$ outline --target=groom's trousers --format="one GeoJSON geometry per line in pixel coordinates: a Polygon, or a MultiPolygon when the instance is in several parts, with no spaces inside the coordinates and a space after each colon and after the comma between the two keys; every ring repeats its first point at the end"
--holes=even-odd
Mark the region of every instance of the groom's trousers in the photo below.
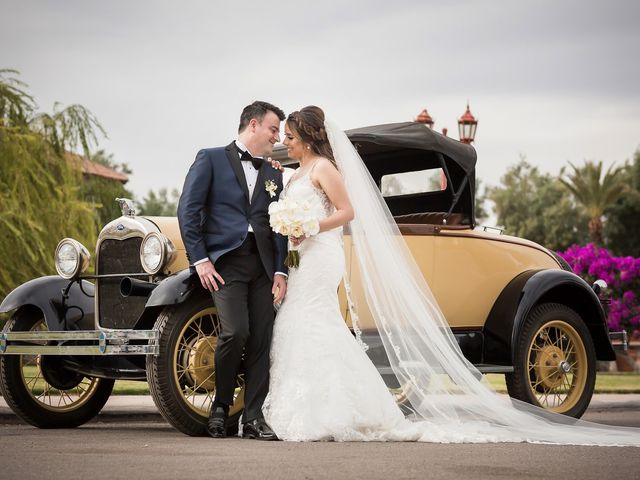
{"type": "Polygon", "coordinates": [[[258,253],[254,246],[244,244],[238,250],[229,252],[215,262],[215,267],[225,282],[213,296],[220,324],[220,329],[215,354],[215,367],[216,401],[229,406],[233,404],[236,379],[242,365],[244,368],[245,394],[245,408],[242,423],[262,417],[262,406],[268,392],[269,382],[269,355],[274,318],[273,300],[271,292],[272,283],[265,271],[258,253]]]}

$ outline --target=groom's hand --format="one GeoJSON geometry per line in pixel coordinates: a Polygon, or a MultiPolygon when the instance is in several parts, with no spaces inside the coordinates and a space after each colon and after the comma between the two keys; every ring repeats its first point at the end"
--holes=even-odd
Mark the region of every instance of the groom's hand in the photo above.
{"type": "Polygon", "coordinates": [[[279,274],[275,274],[274,277],[272,290],[272,294],[274,297],[273,304],[280,304],[282,301],[286,293],[287,285],[286,276],[279,274]]]}
{"type": "Polygon", "coordinates": [[[211,292],[220,290],[217,281],[222,285],[224,285],[224,280],[220,275],[215,269],[211,261],[207,259],[207,261],[195,265],[196,271],[198,273],[201,283],[203,287],[211,292]]]}

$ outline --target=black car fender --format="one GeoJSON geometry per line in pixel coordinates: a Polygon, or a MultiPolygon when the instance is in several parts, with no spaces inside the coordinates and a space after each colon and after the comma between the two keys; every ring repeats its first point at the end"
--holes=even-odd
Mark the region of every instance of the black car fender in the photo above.
{"type": "Polygon", "coordinates": [[[35,307],[43,313],[49,331],[85,330],[94,330],[94,284],[85,280],[70,280],[57,276],[46,276],[31,280],[19,286],[9,293],[0,305],[0,313],[6,313],[27,306],[35,307]]]}
{"type": "Polygon", "coordinates": [[[513,278],[502,291],[494,304],[485,324],[484,332],[485,336],[484,362],[505,365],[513,365],[514,346],[521,333],[525,320],[533,308],[542,303],[559,303],[573,309],[584,321],[592,337],[598,360],[615,360],[615,354],[609,340],[605,313],[599,299],[594,291],[583,279],[571,272],[563,270],[545,269],[547,270],[528,270],[513,278]]]}
{"type": "Polygon", "coordinates": [[[180,304],[187,300],[193,294],[201,290],[205,291],[202,287],[198,276],[194,270],[188,268],[180,271],[162,280],[158,285],[151,293],[146,303],[145,308],[156,307],[180,304]]]}
{"type": "Polygon", "coordinates": [[[162,280],[153,290],[149,296],[145,305],[145,310],[136,324],[135,329],[148,329],[152,328],[160,312],[166,307],[178,305],[197,297],[204,296],[208,297],[213,305],[213,299],[211,294],[207,290],[203,288],[197,275],[194,269],[187,268],[176,273],[162,280]]]}

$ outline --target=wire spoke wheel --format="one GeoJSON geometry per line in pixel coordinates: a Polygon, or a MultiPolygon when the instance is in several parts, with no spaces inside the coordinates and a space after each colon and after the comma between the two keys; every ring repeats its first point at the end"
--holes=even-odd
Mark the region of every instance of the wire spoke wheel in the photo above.
{"type": "Polygon", "coordinates": [[[513,397],[541,407],[547,410],[578,418],[584,413],[592,396],[595,384],[595,350],[589,331],[581,317],[574,311],[565,305],[554,303],[547,303],[536,306],[526,318],[516,344],[514,354],[514,372],[505,376],[509,394],[513,397]]]}
{"type": "MultiPolygon", "coordinates": [[[[0,358],[0,386],[5,399],[15,413],[28,423],[41,428],[71,428],[85,423],[97,415],[106,402],[112,391],[114,380],[85,376],[66,367],[64,356],[31,354],[25,355],[5,355],[0,358]]],[[[35,309],[20,309],[12,318],[7,327],[10,331],[47,331],[47,325],[40,311],[35,309]]],[[[32,345],[46,345],[45,341],[32,341],[32,345]]]]}
{"type": "Polygon", "coordinates": [[[580,394],[584,389],[588,374],[588,366],[586,349],[577,332],[572,326],[562,320],[552,320],[544,325],[535,333],[529,348],[528,364],[529,382],[531,393],[536,399],[537,404],[548,410],[559,412],[573,408],[580,398],[580,394]]]}
{"type": "MultiPolygon", "coordinates": [[[[60,359],[53,356],[31,355],[20,355],[20,370],[25,389],[29,392],[33,399],[44,408],[56,412],[64,412],[73,411],[85,403],[93,396],[99,383],[99,379],[82,375],[65,369],[61,365],[60,359]]],[[[44,320],[40,318],[31,330],[47,331],[44,320]]]]}
{"type": "MultiPolygon", "coordinates": [[[[215,365],[214,356],[218,338],[220,331],[220,327],[215,308],[211,307],[198,312],[186,321],[174,348],[173,363],[174,367],[173,372],[176,385],[179,385],[184,402],[199,415],[208,417],[211,406],[215,397],[215,365]]],[[[235,399],[234,404],[230,410],[230,416],[238,412],[243,408],[244,375],[240,374],[236,380],[235,399]]]]}

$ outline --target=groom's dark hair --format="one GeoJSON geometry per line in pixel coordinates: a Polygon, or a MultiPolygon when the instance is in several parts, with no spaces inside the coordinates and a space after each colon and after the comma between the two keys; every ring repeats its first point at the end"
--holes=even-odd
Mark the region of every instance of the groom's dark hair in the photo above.
{"type": "Polygon", "coordinates": [[[281,121],[284,121],[286,117],[282,110],[274,105],[267,102],[260,101],[256,101],[244,108],[241,114],[238,132],[242,132],[248,125],[251,119],[254,118],[261,122],[268,111],[275,113],[281,121]]]}

